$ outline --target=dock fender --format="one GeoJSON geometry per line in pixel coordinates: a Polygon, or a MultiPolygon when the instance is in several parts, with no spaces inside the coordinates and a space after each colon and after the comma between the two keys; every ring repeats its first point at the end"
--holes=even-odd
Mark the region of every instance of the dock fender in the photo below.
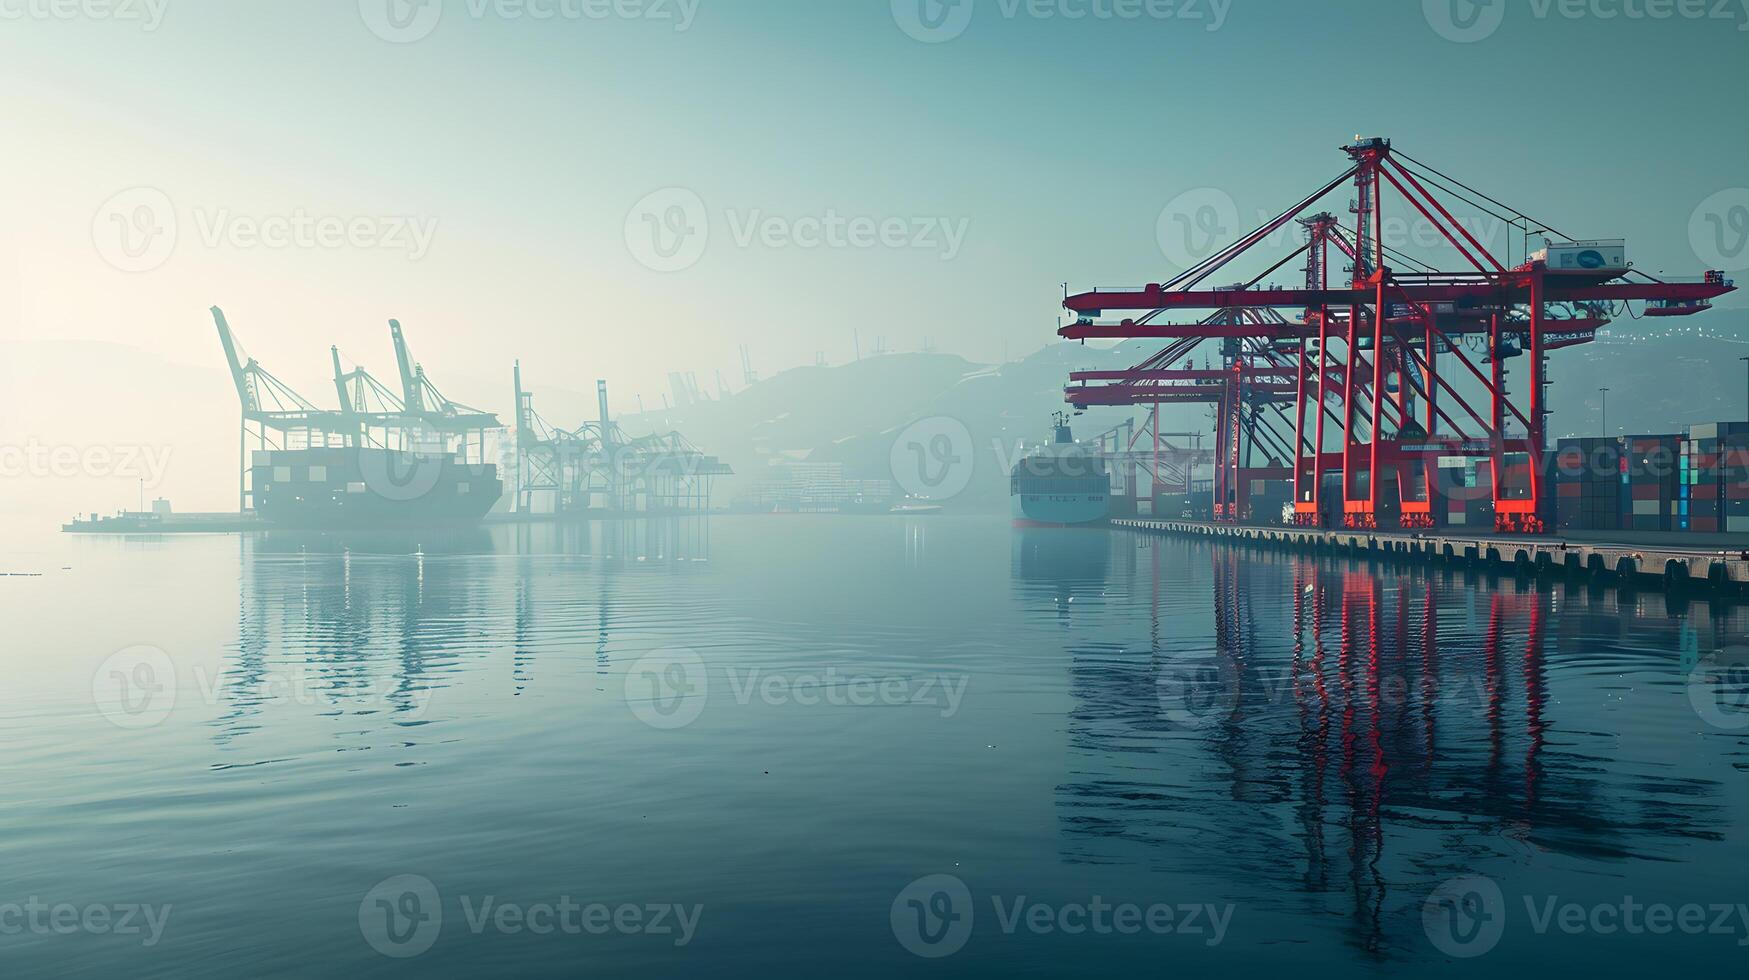
{"type": "Polygon", "coordinates": [[[1685,586],[1690,578],[1688,561],[1670,558],[1665,564],[1663,575],[1664,581],[1667,588],[1679,588],[1685,586]]]}
{"type": "Polygon", "coordinates": [[[1638,573],[1638,564],[1632,556],[1623,556],[1617,560],[1615,571],[1618,576],[1625,579],[1633,578],[1638,573]]]}

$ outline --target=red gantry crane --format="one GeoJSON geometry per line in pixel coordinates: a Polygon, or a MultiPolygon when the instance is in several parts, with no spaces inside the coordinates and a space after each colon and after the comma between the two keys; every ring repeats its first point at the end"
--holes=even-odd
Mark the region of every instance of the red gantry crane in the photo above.
{"type": "Polygon", "coordinates": [[[1688,282],[1653,277],[1630,267],[1622,241],[1547,240],[1546,248],[1509,267],[1454,217],[1446,201],[1459,201],[1525,235],[1567,236],[1393,148],[1388,139],[1359,139],[1343,148],[1351,163],[1343,173],[1260,227],[1168,282],[1133,289],[1095,290],[1065,298],[1076,321],[1058,332],[1071,340],[1157,338],[1171,341],[1159,354],[1125,372],[1076,372],[1065,395],[1076,407],[1204,401],[1217,406],[1216,520],[1248,521],[1250,479],[1292,478],[1296,524],[1360,529],[1435,527],[1440,458],[1487,459],[1496,532],[1546,533],[1551,502],[1546,431],[1547,354],[1555,349],[1586,343],[1629,301],[1644,302],[1649,316],[1698,314],[1735,286],[1718,271],[1688,282]],[[1456,273],[1438,270],[1385,243],[1384,197],[1388,188],[1470,267],[1456,273]],[[1248,281],[1227,287],[1199,288],[1202,283],[1297,220],[1303,231],[1301,246],[1248,281]],[[1207,340],[1221,340],[1224,366],[1217,372],[1176,366],[1207,340]],[[1305,288],[1261,287],[1262,280],[1304,255],[1305,288]],[[1344,185],[1352,186],[1351,229],[1316,205],[1344,185]],[[1506,361],[1525,355],[1526,375],[1517,398],[1508,395],[1506,361]],[[1177,309],[1216,311],[1193,324],[1156,322],[1177,309]],[[1333,282],[1332,259],[1345,263],[1346,281],[1333,282]],[[1099,322],[1108,312],[1137,313],[1116,322],[1099,322]]]}

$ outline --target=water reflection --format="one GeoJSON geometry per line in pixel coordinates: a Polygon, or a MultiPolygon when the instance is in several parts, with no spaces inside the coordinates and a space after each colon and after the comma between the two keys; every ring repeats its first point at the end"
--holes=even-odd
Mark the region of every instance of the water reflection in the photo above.
{"type": "MultiPolygon", "coordinates": [[[[1704,645],[1688,619],[1659,619],[1642,598],[1587,590],[1553,592],[1456,576],[1131,538],[1135,562],[1115,562],[1111,581],[1098,584],[1098,562],[1016,561],[1016,579],[1028,601],[1043,604],[1100,589],[1145,615],[1146,635],[1085,632],[1073,636],[1070,728],[1076,769],[1057,791],[1066,861],[1133,865],[1221,882],[1228,900],[1310,921],[1341,922],[1344,943],[1376,959],[1424,947],[1418,905],[1437,882],[1466,873],[1512,875],[1555,856],[1594,861],[1673,860],[1686,840],[1719,840],[1724,830],[1720,785],[1705,766],[1654,752],[1624,753],[1624,744],[1663,746],[1698,727],[1679,692],[1692,665],[1675,652],[1704,645]],[[1654,701],[1635,689],[1649,671],[1660,696],[1654,701]]],[[[1724,644],[1749,626],[1741,610],[1708,608],[1707,645],[1724,644]]]]}
{"type": "Polygon", "coordinates": [[[371,720],[369,725],[337,734],[360,749],[372,745],[370,734],[386,724],[407,747],[417,746],[413,731],[437,722],[429,704],[476,666],[508,647],[511,694],[520,697],[534,685],[542,651],[591,648],[594,673],[609,673],[608,645],[615,629],[616,574],[681,570],[709,561],[708,517],[495,527],[453,532],[351,532],[344,534],[277,534],[241,538],[237,637],[222,674],[210,682],[222,710],[212,724],[218,744],[229,745],[259,730],[274,709],[295,709],[319,717],[371,720]],[[592,581],[593,588],[578,589],[579,578],[592,581]]]}

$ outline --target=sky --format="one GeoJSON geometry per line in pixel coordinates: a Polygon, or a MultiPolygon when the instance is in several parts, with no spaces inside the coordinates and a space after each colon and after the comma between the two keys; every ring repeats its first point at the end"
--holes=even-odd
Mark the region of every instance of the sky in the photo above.
{"type": "MultiPolygon", "coordinates": [[[[1062,290],[1166,280],[1211,233],[1285,206],[1344,169],[1340,144],[1371,134],[1577,237],[1623,237],[1639,267],[1680,275],[1749,266],[1748,0],[1399,0],[1369,3],[1292,0],[406,0],[0,0],[0,66],[6,151],[0,155],[0,340],[131,344],[172,365],[220,366],[208,308],[219,304],[261,363],[317,401],[330,401],[328,345],[385,377],[393,371],[385,321],[399,317],[434,379],[452,378],[508,415],[510,362],[520,358],[533,383],[583,390],[608,377],[622,412],[637,395],[658,399],[671,369],[739,387],[743,345],[760,374],[874,350],[932,347],[987,363],[1053,342],[1062,290]]],[[[64,379],[13,363],[2,404],[54,404],[64,379]]]]}

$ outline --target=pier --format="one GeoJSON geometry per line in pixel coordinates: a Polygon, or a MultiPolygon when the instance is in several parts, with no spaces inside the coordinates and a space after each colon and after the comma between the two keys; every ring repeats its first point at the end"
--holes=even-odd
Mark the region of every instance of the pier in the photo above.
{"type": "Polygon", "coordinates": [[[1595,540],[1558,536],[1460,535],[1438,532],[1335,530],[1278,526],[1222,524],[1180,520],[1113,519],[1112,527],[1147,533],[1199,537],[1246,546],[1358,555],[1406,561],[1459,563],[1527,575],[1590,578],[1639,585],[1653,585],[1675,592],[1704,591],[1740,595],[1749,590],[1749,551],[1739,542],[1709,546],[1706,540],[1686,541],[1689,536],[1660,535],[1642,540],[1623,534],[1620,540],[1595,540]]]}

